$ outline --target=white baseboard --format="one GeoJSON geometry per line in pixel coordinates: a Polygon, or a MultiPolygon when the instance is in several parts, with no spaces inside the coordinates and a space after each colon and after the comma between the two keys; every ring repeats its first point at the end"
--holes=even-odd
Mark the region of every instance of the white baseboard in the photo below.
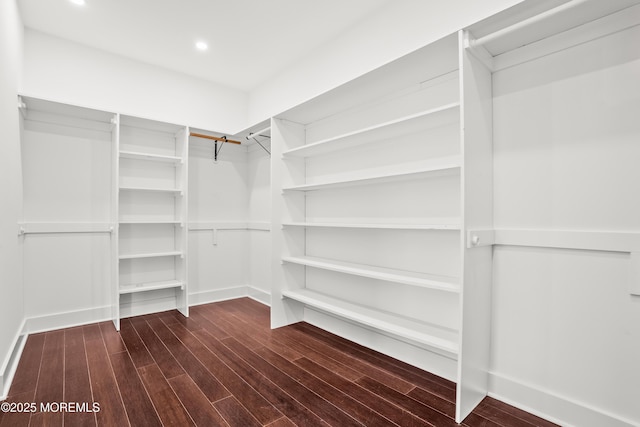
{"type": "Polygon", "coordinates": [[[271,305],[271,296],[270,292],[250,286],[248,286],[248,297],[254,300],[270,307],[271,305]]]}
{"type": "Polygon", "coordinates": [[[29,334],[34,333],[43,332],[83,325],[111,320],[111,306],[104,306],[102,307],[94,307],[80,310],[51,314],[28,318],[26,320],[26,329],[29,334]]]}
{"type": "Polygon", "coordinates": [[[489,382],[489,396],[538,416],[566,427],[578,426],[583,427],[636,427],[640,426],[640,420],[634,421],[622,418],[599,408],[594,407],[531,384],[493,372],[491,372],[489,382]]]}
{"type": "Polygon", "coordinates": [[[28,334],[26,332],[26,322],[24,319],[12,343],[11,349],[0,367],[0,401],[5,400],[8,395],[12,381],[17,369],[19,360],[25,345],[28,334]]]}
{"type": "Polygon", "coordinates": [[[248,296],[248,286],[244,285],[239,285],[225,288],[188,294],[189,306],[193,306],[234,299],[248,296]]]}

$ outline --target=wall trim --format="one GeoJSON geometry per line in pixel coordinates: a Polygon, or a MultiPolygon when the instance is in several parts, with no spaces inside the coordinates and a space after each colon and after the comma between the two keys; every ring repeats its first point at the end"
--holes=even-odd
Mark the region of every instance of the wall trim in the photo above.
{"type": "Polygon", "coordinates": [[[600,231],[570,230],[503,228],[495,228],[493,244],[499,245],[570,249],[602,251],[621,252],[635,252],[640,251],[640,233],[634,232],[600,231]]]}
{"type": "Polygon", "coordinates": [[[489,391],[488,395],[496,399],[555,423],[568,427],[599,427],[603,426],[614,427],[631,427],[640,425],[636,422],[620,417],[605,410],[572,399],[554,392],[499,373],[490,372],[489,381],[489,391]]]}
{"type": "Polygon", "coordinates": [[[17,369],[20,358],[28,335],[26,332],[26,319],[24,319],[21,324],[11,346],[11,350],[6,357],[0,369],[0,401],[4,400],[8,395],[11,384],[17,369]]]}
{"type": "Polygon", "coordinates": [[[217,302],[234,299],[245,297],[249,296],[247,285],[239,285],[225,288],[193,293],[188,295],[189,306],[194,306],[217,302]]]}
{"type": "Polygon", "coordinates": [[[26,318],[26,329],[29,334],[43,332],[101,322],[112,319],[111,312],[111,306],[104,306],[100,307],[95,307],[79,310],[51,314],[35,317],[26,318]]]}
{"type": "Polygon", "coordinates": [[[271,293],[255,287],[251,286],[247,286],[248,293],[247,296],[252,299],[267,306],[271,307],[271,293]]]}

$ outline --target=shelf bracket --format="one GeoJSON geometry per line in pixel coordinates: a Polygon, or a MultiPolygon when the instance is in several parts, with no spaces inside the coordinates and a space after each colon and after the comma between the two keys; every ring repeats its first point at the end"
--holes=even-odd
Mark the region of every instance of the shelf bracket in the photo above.
{"type": "Polygon", "coordinates": [[[495,244],[495,238],[493,229],[479,229],[475,230],[468,230],[467,233],[466,246],[468,249],[486,246],[491,246],[495,244]]]}
{"type": "Polygon", "coordinates": [[[271,155],[271,152],[255,137],[261,137],[265,138],[270,139],[270,136],[257,133],[256,134],[252,133],[251,133],[245,138],[248,140],[253,139],[267,154],[271,155]]]}
{"type": "Polygon", "coordinates": [[[463,31],[463,42],[465,50],[478,60],[481,64],[487,68],[490,72],[494,72],[494,63],[493,56],[487,51],[485,47],[476,43],[476,39],[467,31],[463,31]]]}
{"type": "Polygon", "coordinates": [[[222,140],[220,146],[218,146],[218,140],[215,140],[214,143],[214,162],[217,162],[219,153],[226,142],[227,139],[226,136],[221,137],[223,138],[219,138],[222,140]]]}

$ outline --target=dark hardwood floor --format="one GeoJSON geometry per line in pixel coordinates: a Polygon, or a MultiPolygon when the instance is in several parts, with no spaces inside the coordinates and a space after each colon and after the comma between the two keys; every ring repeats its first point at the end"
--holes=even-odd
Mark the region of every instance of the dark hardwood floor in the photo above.
{"type": "MultiPolygon", "coordinates": [[[[109,322],[32,335],[28,339],[7,401],[15,405],[35,403],[34,412],[0,412],[0,426],[192,426],[347,426],[456,426],[454,419],[455,384],[304,323],[273,330],[269,329],[269,308],[245,298],[191,308],[191,317],[186,319],[174,311],[124,319],[119,334],[109,322]],[[54,405],[61,402],[75,403],[64,411],[54,405]],[[41,402],[50,406],[48,411],[40,411],[41,402]],[[99,412],[92,412],[94,402],[99,404],[99,412]]],[[[523,427],[556,425],[487,397],[464,422],[464,426],[514,426],[523,427]]]]}

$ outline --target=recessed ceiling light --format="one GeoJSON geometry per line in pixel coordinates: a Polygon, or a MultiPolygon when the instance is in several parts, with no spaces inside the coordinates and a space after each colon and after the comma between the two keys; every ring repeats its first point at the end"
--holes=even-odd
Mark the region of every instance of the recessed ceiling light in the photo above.
{"type": "Polygon", "coordinates": [[[68,0],[72,3],[79,6],[82,6],[86,4],[86,1],[84,0],[68,0]]]}
{"type": "Polygon", "coordinates": [[[197,41],[195,44],[196,49],[201,50],[199,51],[204,51],[208,49],[208,46],[206,42],[202,41],[197,41]]]}

